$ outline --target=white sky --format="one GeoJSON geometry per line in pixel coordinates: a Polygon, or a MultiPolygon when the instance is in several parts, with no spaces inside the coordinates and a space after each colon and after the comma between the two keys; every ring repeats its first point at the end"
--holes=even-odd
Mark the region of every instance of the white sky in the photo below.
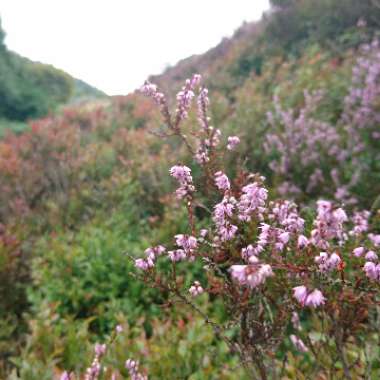
{"type": "Polygon", "coordinates": [[[193,54],[201,53],[216,45],[224,37],[229,36],[245,21],[257,20],[269,6],[269,0],[76,0],[0,0],[0,13],[3,27],[7,33],[6,42],[8,48],[33,60],[51,64],[66,71],[111,95],[128,93],[141,85],[148,75],[160,73],[168,64],[173,65],[179,60],[193,54]]]}

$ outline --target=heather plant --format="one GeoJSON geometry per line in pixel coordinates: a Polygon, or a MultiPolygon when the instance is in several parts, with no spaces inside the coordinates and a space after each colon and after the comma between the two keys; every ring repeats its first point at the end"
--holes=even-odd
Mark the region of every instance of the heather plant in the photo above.
{"type": "MultiPolygon", "coordinates": [[[[376,336],[377,310],[379,277],[376,251],[379,244],[379,235],[371,231],[370,220],[379,216],[366,211],[348,215],[338,203],[320,199],[314,212],[300,210],[295,203],[284,199],[270,199],[263,177],[240,168],[235,179],[229,179],[223,166],[222,156],[238,146],[239,138],[231,135],[222,146],[220,131],[211,126],[207,113],[209,101],[206,88],[200,87],[197,97],[199,129],[192,132],[193,141],[181,129],[181,121],[186,119],[200,79],[194,75],[177,95],[177,108],[172,116],[164,96],[154,84],[146,83],[141,90],[158,104],[170,133],[180,137],[202,169],[201,183],[208,187],[208,191],[198,188],[190,167],[177,163],[169,171],[177,183],[176,198],[184,203],[188,213],[188,229],[174,236],[173,243],[159,245],[146,249],[144,258],[135,259],[135,265],[141,272],[141,279],[149,285],[171,295],[176,300],[185,304],[203,317],[206,323],[211,325],[217,337],[225,342],[233,353],[239,355],[242,364],[250,376],[264,378],[282,376],[286,373],[289,350],[314,363],[313,377],[333,372],[336,377],[356,378],[372,371],[372,359],[366,355],[367,346],[376,336]],[[222,300],[228,313],[228,321],[221,323],[210,318],[197,305],[196,297],[205,292],[222,300]],[[190,283],[183,281],[186,270],[198,262],[202,263],[207,279],[202,281],[195,279],[190,283]],[[197,210],[206,204],[208,213],[206,228],[198,228],[197,210]],[[164,260],[172,262],[171,269],[164,271],[158,264],[164,260]],[[352,354],[352,345],[357,349],[357,354],[352,354]],[[366,343],[362,339],[363,333],[367,338],[366,343]],[[290,350],[288,341],[294,346],[290,350]],[[332,361],[324,356],[328,353],[332,361]]],[[[337,132],[326,130],[333,144],[337,132]]],[[[312,109],[313,98],[306,106],[312,109]]],[[[314,128],[327,129],[318,123],[314,128]]]]}
{"type": "Polygon", "coordinates": [[[376,179],[379,174],[379,141],[377,129],[379,121],[379,56],[378,41],[363,46],[360,50],[361,54],[353,68],[351,87],[341,106],[342,112],[335,125],[330,122],[318,119],[317,111],[324,96],[322,91],[304,92],[304,106],[296,112],[293,108],[284,111],[277,96],[274,100],[274,112],[268,112],[267,116],[271,128],[266,138],[265,150],[273,158],[269,165],[279,181],[278,191],[281,196],[300,198],[305,195],[314,197],[320,194],[324,194],[346,204],[355,204],[363,191],[364,182],[372,185],[371,195],[377,193],[376,179]],[[367,173],[374,177],[372,182],[367,173]]]}

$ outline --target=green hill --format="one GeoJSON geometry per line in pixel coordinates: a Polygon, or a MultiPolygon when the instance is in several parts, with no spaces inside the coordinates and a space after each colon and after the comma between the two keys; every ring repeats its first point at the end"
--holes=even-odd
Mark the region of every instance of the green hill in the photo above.
{"type": "Polygon", "coordinates": [[[50,65],[34,62],[15,53],[8,50],[4,43],[5,33],[1,28],[1,19],[0,21],[0,132],[8,127],[12,128],[18,131],[22,128],[23,123],[28,120],[44,116],[51,112],[55,111],[60,105],[76,102],[79,100],[88,100],[106,96],[105,94],[82,81],[74,78],[65,72],[50,65]]]}

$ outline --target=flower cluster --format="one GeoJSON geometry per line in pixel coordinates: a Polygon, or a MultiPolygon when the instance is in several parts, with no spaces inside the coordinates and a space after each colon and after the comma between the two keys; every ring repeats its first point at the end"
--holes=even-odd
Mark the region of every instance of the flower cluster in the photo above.
{"type": "Polygon", "coordinates": [[[150,268],[154,267],[157,257],[163,254],[166,250],[164,246],[160,245],[158,246],[149,248],[145,250],[146,258],[147,259],[142,259],[140,258],[135,260],[135,266],[140,269],[143,270],[147,270],[150,268]]]}
{"type": "Polygon", "coordinates": [[[271,266],[267,264],[259,264],[257,259],[257,262],[251,265],[234,265],[230,267],[231,277],[234,279],[241,285],[247,286],[251,288],[255,288],[264,283],[267,278],[274,275],[271,266]]]}
{"type": "Polygon", "coordinates": [[[311,233],[311,242],[316,246],[323,249],[327,249],[330,245],[328,241],[332,239],[338,239],[341,244],[345,237],[343,227],[343,223],[348,220],[347,216],[344,210],[341,208],[334,209],[332,202],[321,200],[317,202],[317,217],[314,223],[314,228],[311,233]]]}
{"type": "Polygon", "coordinates": [[[262,218],[262,214],[265,210],[265,204],[267,197],[268,191],[257,182],[255,182],[247,185],[242,188],[242,194],[238,202],[237,206],[239,214],[238,215],[239,219],[246,222],[251,220],[254,215],[260,220],[262,218]]]}
{"type": "Polygon", "coordinates": [[[216,173],[215,174],[215,183],[218,189],[224,192],[230,190],[230,183],[228,178],[223,172],[219,171],[216,173]]]}
{"type": "Polygon", "coordinates": [[[182,234],[175,235],[176,245],[181,248],[168,252],[168,255],[171,261],[175,262],[183,260],[187,258],[191,261],[193,261],[194,257],[193,255],[198,245],[196,237],[191,236],[182,234]]]}
{"type": "Polygon", "coordinates": [[[197,85],[200,83],[201,77],[199,74],[195,74],[191,79],[187,79],[181,91],[177,95],[177,104],[176,115],[177,119],[182,120],[188,118],[188,112],[191,106],[192,100],[195,96],[194,91],[197,85]]]}
{"type": "Polygon", "coordinates": [[[139,362],[132,359],[128,359],[125,364],[125,366],[127,369],[131,378],[131,380],[148,380],[148,378],[147,376],[140,373],[139,370],[139,362]]]}
{"type": "Polygon", "coordinates": [[[233,213],[235,209],[236,205],[236,199],[231,196],[225,195],[222,201],[214,206],[213,218],[216,228],[216,232],[218,237],[220,241],[225,242],[231,240],[235,235],[238,229],[236,225],[232,224],[233,213]]]}
{"type": "Polygon", "coordinates": [[[324,304],[325,302],[325,298],[320,290],[316,289],[310,292],[305,286],[301,285],[293,288],[293,295],[301,305],[302,306],[306,306],[314,308],[324,304]]]}
{"type": "Polygon", "coordinates": [[[170,173],[172,177],[173,177],[179,182],[180,186],[176,191],[177,198],[182,199],[186,197],[190,197],[195,190],[191,174],[191,169],[186,166],[179,165],[175,165],[170,169],[170,173]]]}
{"type": "Polygon", "coordinates": [[[319,266],[320,271],[323,272],[329,272],[333,270],[338,268],[342,261],[338,254],[334,253],[333,252],[330,256],[329,254],[325,252],[321,252],[319,255],[315,257],[315,261],[319,266]]]}
{"type": "Polygon", "coordinates": [[[163,93],[158,91],[158,89],[156,85],[146,81],[142,87],[140,88],[140,92],[149,97],[153,99],[157,105],[158,104],[160,106],[166,103],[165,97],[163,93]]]}
{"type": "Polygon", "coordinates": [[[201,285],[198,281],[194,281],[193,285],[189,288],[189,293],[194,297],[195,297],[203,293],[204,291],[204,290],[201,285]]]}
{"type": "Polygon", "coordinates": [[[107,348],[105,344],[101,344],[97,343],[96,342],[94,350],[95,352],[94,358],[91,364],[87,369],[85,375],[85,380],[97,380],[100,374],[101,369],[102,367],[100,363],[100,360],[102,356],[106,353],[107,348]]]}
{"type": "Polygon", "coordinates": [[[227,140],[228,141],[227,148],[227,149],[231,151],[235,149],[240,143],[240,138],[236,136],[229,136],[227,140]]]}

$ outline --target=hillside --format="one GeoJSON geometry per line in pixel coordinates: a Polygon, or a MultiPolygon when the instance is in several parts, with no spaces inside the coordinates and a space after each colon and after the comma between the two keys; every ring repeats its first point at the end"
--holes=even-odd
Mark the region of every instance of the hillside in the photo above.
{"type": "Polygon", "coordinates": [[[80,100],[89,100],[106,96],[105,94],[87,84],[52,66],[32,61],[8,50],[4,43],[5,33],[1,28],[1,19],[0,22],[0,97],[1,101],[0,108],[0,128],[1,134],[8,126],[16,131],[20,131],[27,126],[23,123],[29,119],[45,116],[50,112],[54,112],[60,106],[80,100]]]}
{"type": "MultiPolygon", "coordinates": [[[[77,380],[101,370],[100,379],[146,379],[138,371],[149,373],[149,379],[355,379],[380,377],[378,337],[380,274],[378,258],[380,243],[380,7],[373,0],[272,0],[272,9],[257,22],[243,24],[234,34],[204,54],[191,56],[149,80],[159,86],[145,84],[140,92],[85,104],[80,102],[81,97],[103,98],[104,94],[64,74],[37,64],[33,69],[51,72],[56,96],[63,96],[57,89],[71,82],[59,104],[73,102],[44,117],[31,121],[25,133],[5,135],[0,144],[0,378],[77,380]],[[142,368],[127,358],[141,361],[142,368]]],[[[35,108],[29,87],[15,92],[9,104],[17,106],[16,115],[33,111],[38,116],[47,93],[43,93],[35,108]],[[16,102],[24,97],[32,103],[16,102]]],[[[8,52],[5,61],[19,59],[8,52]]],[[[39,77],[43,87],[45,73],[39,77]]]]}

